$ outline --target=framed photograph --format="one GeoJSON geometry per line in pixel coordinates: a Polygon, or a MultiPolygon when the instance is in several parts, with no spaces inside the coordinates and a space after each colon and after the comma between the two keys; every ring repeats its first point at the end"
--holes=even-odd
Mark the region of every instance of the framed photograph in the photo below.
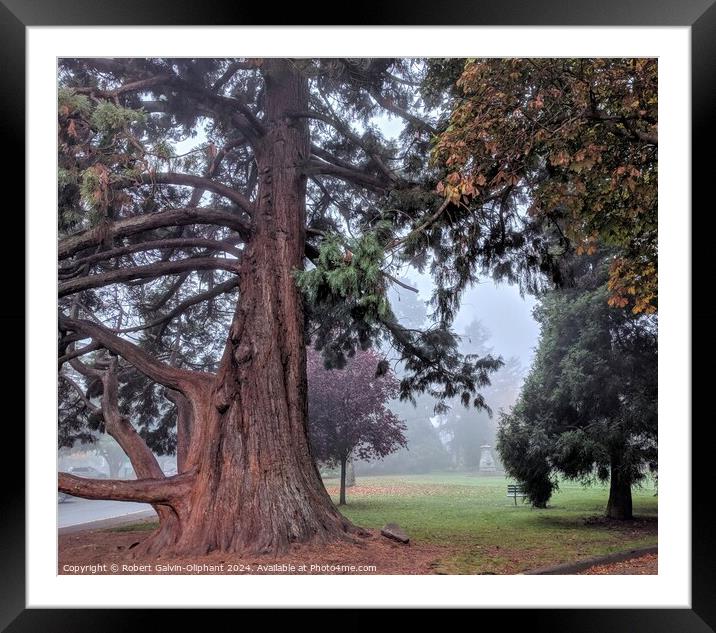
{"type": "MultiPolygon", "coordinates": [[[[192,608],[477,608],[494,611],[502,624],[563,631],[716,631],[716,559],[706,516],[710,489],[705,425],[691,421],[691,372],[692,198],[709,181],[695,151],[711,145],[716,13],[710,0],[675,6],[633,2],[508,4],[451,2],[441,7],[364,6],[357,26],[331,26],[329,7],[289,8],[290,25],[270,25],[255,5],[212,10],[190,2],[1,2],[4,134],[10,157],[6,182],[25,182],[25,217],[5,235],[26,234],[27,313],[17,299],[6,310],[7,331],[26,331],[26,428],[8,424],[11,442],[25,445],[25,487],[9,476],[0,549],[0,627],[6,631],[124,630],[153,617],[180,623],[192,608]]],[[[8,296],[22,296],[21,275],[8,273],[8,296]]]]}

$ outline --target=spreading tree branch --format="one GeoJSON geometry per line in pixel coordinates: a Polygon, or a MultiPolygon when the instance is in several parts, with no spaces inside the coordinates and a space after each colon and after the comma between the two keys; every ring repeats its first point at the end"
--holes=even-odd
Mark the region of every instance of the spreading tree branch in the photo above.
{"type": "Polygon", "coordinates": [[[240,70],[250,70],[255,69],[255,65],[249,62],[241,61],[235,61],[230,63],[226,70],[218,80],[211,87],[212,92],[218,93],[223,86],[240,70]]]}
{"type": "Polygon", "coordinates": [[[428,228],[440,218],[451,202],[449,198],[446,198],[442,203],[439,208],[420,225],[414,229],[410,231],[410,233],[401,238],[392,241],[388,246],[386,250],[393,250],[405,242],[414,235],[423,231],[428,228]]]}
{"type": "Polygon", "coordinates": [[[372,190],[381,193],[385,192],[387,188],[387,183],[381,179],[361,171],[347,168],[320,160],[312,159],[308,164],[304,170],[306,174],[311,175],[320,174],[332,176],[372,190]]]}
{"type": "Polygon", "coordinates": [[[86,320],[71,318],[60,316],[59,321],[59,326],[62,331],[69,331],[78,332],[112,352],[120,356],[152,380],[167,387],[186,393],[201,383],[205,383],[211,380],[210,375],[169,366],[158,361],[151,355],[133,343],[116,335],[106,327],[86,320]]]}
{"type": "Polygon", "coordinates": [[[175,249],[185,247],[201,247],[211,250],[220,250],[233,255],[238,259],[241,255],[241,251],[231,244],[225,241],[202,238],[187,237],[181,238],[160,239],[138,243],[99,252],[77,260],[59,269],[59,276],[72,276],[79,269],[84,266],[138,252],[152,250],[175,249]]]}
{"type": "MultiPolygon", "coordinates": [[[[159,74],[153,75],[130,81],[114,90],[101,90],[94,88],[78,87],[72,88],[79,94],[87,94],[97,98],[116,100],[120,94],[145,90],[151,88],[156,90],[162,86],[173,91],[183,90],[186,95],[203,102],[202,106],[217,114],[229,114],[234,122],[247,136],[250,140],[254,141],[264,133],[263,127],[246,103],[237,97],[226,97],[216,93],[213,88],[197,85],[173,73],[160,72],[159,74]],[[219,106],[218,113],[215,106],[219,106]]],[[[122,61],[115,59],[91,59],[85,61],[98,69],[118,75],[132,73],[122,61]]]]}
{"type": "Polygon", "coordinates": [[[418,289],[407,284],[398,279],[385,271],[381,271],[383,275],[393,283],[417,294],[419,291],[418,289]]]}
{"type": "Polygon", "coordinates": [[[76,94],[80,94],[112,100],[117,98],[120,95],[129,92],[144,91],[148,88],[152,88],[170,81],[175,77],[174,75],[164,74],[162,75],[157,75],[143,79],[128,82],[112,90],[102,90],[92,87],[73,87],[72,89],[76,94]]]}
{"type": "Polygon", "coordinates": [[[427,122],[401,108],[390,99],[385,97],[375,90],[372,90],[368,92],[380,106],[404,120],[411,122],[415,126],[428,132],[434,136],[438,134],[438,130],[427,122]]]}
{"type": "Polygon", "coordinates": [[[169,322],[184,313],[188,308],[216,297],[222,294],[229,292],[238,286],[239,280],[237,276],[226,281],[203,293],[191,297],[182,302],[166,314],[142,325],[116,330],[117,333],[129,333],[149,329],[169,322]]]}
{"type": "Polygon", "coordinates": [[[102,347],[96,343],[91,343],[86,346],[78,349],[73,350],[64,354],[58,358],[58,368],[62,366],[63,364],[93,351],[96,351],[102,347]]]}
{"type": "Polygon", "coordinates": [[[58,244],[58,259],[65,259],[86,248],[99,245],[115,239],[125,237],[157,228],[172,226],[183,226],[193,224],[208,224],[222,226],[235,230],[245,240],[249,239],[251,232],[249,225],[236,214],[228,210],[208,208],[179,208],[156,213],[135,216],[119,220],[61,239],[58,244]]]}
{"type": "Polygon", "coordinates": [[[75,392],[76,392],[86,408],[93,412],[97,412],[101,410],[89,400],[85,394],[85,392],[77,383],[64,373],[60,373],[58,377],[71,386],[75,392]]]}
{"type": "Polygon", "coordinates": [[[394,172],[388,168],[381,156],[367,146],[360,137],[351,131],[349,127],[339,120],[326,114],[315,111],[307,111],[303,112],[292,112],[288,114],[295,118],[306,118],[318,120],[332,127],[343,136],[365,152],[375,163],[380,170],[390,182],[396,182],[398,179],[394,172]]]}
{"type": "Polygon", "coordinates": [[[126,417],[122,415],[119,409],[118,397],[117,358],[110,360],[109,369],[102,374],[103,393],[101,402],[106,432],[115,439],[127,456],[137,476],[143,479],[161,479],[165,476],[155,456],[146,443],[126,417]]]}
{"type": "Polygon", "coordinates": [[[212,270],[224,270],[237,273],[237,260],[213,257],[197,257],[173,261],[162,261],[147,265],[117,269],[103,273],[70,279],[58,284],[58,296],[62,297],[89,289],[107,286],[116,283],[126,282],[144,279],[151,279],[181,273],[187,271],[212,270]]]}
{"type": "Polygon", "coordinates": [[[137,178],[120,180],[111,185],[115,188],[127,188],[140,185],[155,184],[166,184],[199,188],[218,194],[232,201],[250,216],[254,214],[255,210],[254,206],[249,199],[239,192],[232,188],[209,178],[188,174],[172,172],[162,172],[158,173],[148,173],[142,174],[137,178]]]}

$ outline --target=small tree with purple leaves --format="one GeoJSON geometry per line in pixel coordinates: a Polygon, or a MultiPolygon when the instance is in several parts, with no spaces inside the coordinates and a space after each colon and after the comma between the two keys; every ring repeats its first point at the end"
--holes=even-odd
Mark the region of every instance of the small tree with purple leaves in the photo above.
{"type": "Polygon", "coordinates": [[[330,465],[340,465],[340,505],[346,504],[346,465],[351,456],[360,459],[382,458],[406,445],[405,431],[407,426],[387,407],[387,403],[398,396],[399,381],[376,352],[371,349],[354,354],[342,369],[326,369],[319,353],[309,349],[307,362],[308,378],[309,435],[314,458],[330,465]]]}

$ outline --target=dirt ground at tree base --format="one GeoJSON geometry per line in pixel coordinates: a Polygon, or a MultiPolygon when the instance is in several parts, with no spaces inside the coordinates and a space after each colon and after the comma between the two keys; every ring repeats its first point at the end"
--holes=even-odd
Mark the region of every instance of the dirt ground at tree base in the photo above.
{"type": "Polygon", "coordinates": [[[453,548],[428,544],[400,544],[383,537],[377,530],[368,530],[369,536],[360,539],[360,544],[341,543],[326,545],[296,545],[288,553],[281,555],[244,555],[213,552],[203,556],[181,558],[171,557],[164,558],[158,557],[146,558],[134,557],[130,548],[135,544],[140,543],[150,535],[149,531],[123,531],[94,530],[59,535],[58,574],[103,574],[110,575],[133,574],[231,574],[338,574],[419,575],[432,574],[440,559],[453,553],[453,548]]]}
{"type": "MultiPolygon", "coordinates": [[[[288,553],[281,555],[245,555],[214,552],[201,556],[180,558],[174,557],[157,557],[147,558],[135,556],[131,549],[152,534],[150,530],[119,530],[95,529],[59,535],[59,550],[58,573],[87,575],[160,574],[217,575],[313,574],[406,575],[428,575],[445,572],[441,562],[459,552],[457,547],[412,542],[408,545],[399,544],[380,535],[379,530],[368,530],[369,536],[359,539],[359,544],[339,543],[327,545],[295,545],[288,553]]],[[[654,575],[658,573],[658,555],[648,554],[623,561],[598,565],[575,573],[579,575],[654,575]]]]}

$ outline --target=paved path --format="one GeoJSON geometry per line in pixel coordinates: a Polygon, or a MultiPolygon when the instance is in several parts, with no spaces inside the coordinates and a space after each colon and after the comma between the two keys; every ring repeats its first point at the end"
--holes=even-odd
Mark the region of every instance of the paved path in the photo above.
{"type": "Polygon", "coordinates": [[[154,515],[154,511],[149,504],[117,501],[91,500],[74,498],[69,501],[58,504],[58,527],[63,528],[116,518],[141,518],[154,515]]]}

